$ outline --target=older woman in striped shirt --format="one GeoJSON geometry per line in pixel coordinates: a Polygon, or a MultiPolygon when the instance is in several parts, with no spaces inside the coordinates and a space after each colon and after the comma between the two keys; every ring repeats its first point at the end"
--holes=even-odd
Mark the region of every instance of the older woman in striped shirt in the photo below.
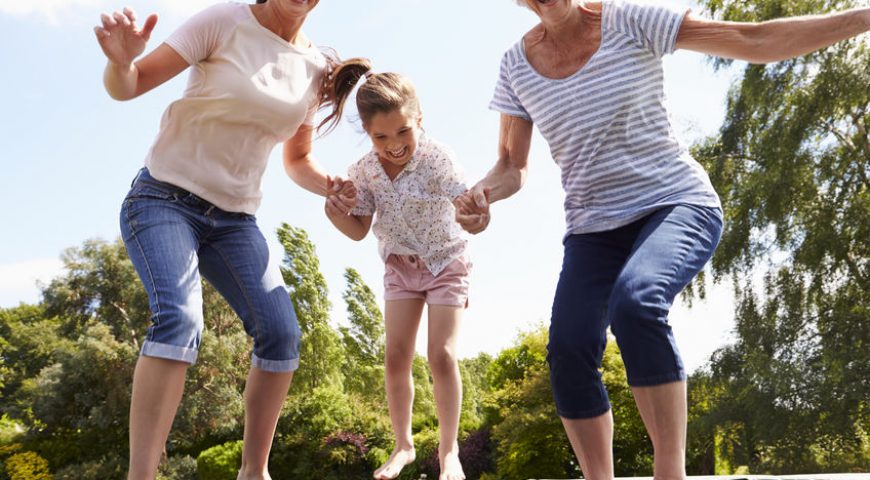
{"type": "Polygon", "coordinates": [[[870,29],[870,9],[864,8],[824,16],[802,17],[752,24],[705,20],[688,13],[687,9],[626,0],[583,2],[576,0],[517,0],[537,14],[541,22],[505,53],[491,108],[501,113],[499,157],[493,170],[456,203],[458,222],[471,233],[483,232],[489,221],[489,204],[515,194],[524,183],[533,125],[537,125],[562,173],[567,226],[564,260],[552,311],[548,357],[556,406],[586,479],[613,479],[612,442],[613,419],[599,371],[609,325],[619,345],[634,398],[655,447],[655,478],[684,479],[687,412],[686,375],[667,317],[674,298],[709,261],[722,232],[722,213],[718,197],[705,172],[675,136],[668,115],[663,88],[662,57],[680,48],[756,63],[775,62],[806,54],[870,29]]]}

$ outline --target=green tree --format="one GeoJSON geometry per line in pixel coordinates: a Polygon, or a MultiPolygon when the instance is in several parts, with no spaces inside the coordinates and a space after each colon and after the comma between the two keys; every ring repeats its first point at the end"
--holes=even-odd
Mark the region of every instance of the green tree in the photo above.
{"type": "Polygon", "coordinates": [[[344,275],[346,286],[343,297],[347,307],[349,326],[339,327],[345,354],[345,358],[342,368],[347,391],[357,393],[382,406],[385,398],[384,386],[384,362],[385,340],[383,317],[373,292],[369,286],[365,284],[358,272],[351,268],[347,268],[344,275]]]}
{"type": "Polygon", "coordinates": [[[82,246],[67,249],[62,256],[65,273],[53,280],[43,290],[43,303],[47,317],[57,317],[64,320],[58,333],[66,338],[75,339],[96,319],[108,326],[118,340],[132,345],[138,350],[139,342],[150,322],[150,312],[147,296],[138,278],[121,240],[110,243],[97,239],[85,241],[82,246]]]}
{"type": "Polygon", "coordinates": [[[285,223],[277,231],[278,238],[285,251],[284,261],[281,270],[286,284],[290,289],[290,296],[293,302],[303,336],[300,357],[300,368],[294,377],[294,390],[307,391],[316,387],[339,384],[341,380],[341,367],[344,354],[340,338],[329,324],[329,311],[331,307],[328,297],[328,287],[319,267],[320,263],[313,244],[304,230],[293,227],[285,223]]]}
{"type": "MultiPolygon", "coordinates": [[[[733,277],[738,298],[736,342],[718,352],[711,363],[712,380],[725,390],[707,414],[720,423],[718,442],[740,447],[719,449],[743,456],[727,464],[748,466],[752,472],[835,471],[870,468],[868,400],[870,396],[870,235],[870,193],[867,168],[870,163],[870,43],[857,38],[793,60],[767,65],[747,65],[742,78],[729,92],[727,117],[719,135],[696,147],[696,155],[707,168],[726,208],[726,229],[713,263],[716,278],[733,277]],[[756,288],[758,272],[765,272],[762,288],[756,288]]],[[[711,13],[729,21],[761,21],[779,17],[844,9],[852,2],[831,0],[704,0],[700,3],[711,13]]]]}

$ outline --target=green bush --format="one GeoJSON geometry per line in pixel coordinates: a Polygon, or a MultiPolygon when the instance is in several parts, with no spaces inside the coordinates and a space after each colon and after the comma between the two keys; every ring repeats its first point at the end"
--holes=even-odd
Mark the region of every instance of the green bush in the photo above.
{"type": "Polygon", "coordinates": [[[127,475],[127,460],[117,455],[108,455],[98,460],[77,464],[69,465],[57,471],[54,476],[54,480],[125,480],[127,475]]]}
{"type": "Polygon", "coordinates": [[[160,465],[157,480],[198,480],[197,467],[197,461],[189,456],[178,456],[171,457],[160,465]]]}
{"type": "Polygon", "coordinates": [[[10,457],[4,462],[6,474],[10,480],[52,480],[53,478],[49,469],[48,461],[41,457],[36,452],[23,452],[10,457]]]}
{"type": "Polygon", "coordinates": [[[201,452],[196,461],[197,467],[197,472],[201,480],[236,480],[241,461],[243,441],[234,441],[215,446],[201,452]]]}

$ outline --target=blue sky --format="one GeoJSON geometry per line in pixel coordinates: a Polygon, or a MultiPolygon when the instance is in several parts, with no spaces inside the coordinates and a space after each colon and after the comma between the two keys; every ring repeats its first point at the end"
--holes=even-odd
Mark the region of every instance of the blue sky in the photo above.
{"type": "MultiPolygon", "coordinates": [[[[0,0],[0,165],[0,197],[3,232],[0,241],[0,308],[39,300],[38,280],[44,282],[59,273],[61,251],[91,238],[115,239],[118,235],[118,208],[156,133],[164,108],[182,93],[186,73],[137,100],[121,103],[109,99],[102,86],[101,75],[105,61],[92,33],[101,13],[131,5],[142,18],[154,11],[161,15],[149,49],[155,47],[189,15],[214,2],[207,0],[134,0],[126,4],[97,0],[0,0]]],[[[427,134],[452,147],[472,184],[494,164],[497,142],[498,114],[487,109],[502,53],[536,22],[534,15],[509,0],[438,1],[408,0],[323,0],[307,21],[305,31],[319,45],[334,47],[343,57],[368,56],[378,71],[396,71],[408,76],[418,86],[427,134]]],[[[518,332],[547,321],[562,256],[563,221],[559,172],[537,132],[532,147],[528,184],[517,196],[495,205],[490,230],[472,239],[471,252],[474,268],[471,303],[460,342],[460,356],[467,357],[482,351],[496,353],[512,343],[518,332]]],[[[343,237],[324,217],[321,199],[302,190],[285,177],[276,147],[263,181],[264,201],[257,217],[277,256],[281,251],[272,233],[282,221],[306,229],[317,246],[322,268],[330,287],[335,322],[344,318],[342,272],[348,266],[356,268],[381,298],[383,269],[373,237],[357,243],[343,237]]],[[[723,119],[725,94],[741,68],[716,72],[702,55],[680,51],[666,60],[666,87],[675,127],[687,143],[715,132],[723,119]]],[[[733,300],[729,285],[714,287],[707,302],[697,302],[692,310],[680,304],[671,314],[677,340],[691,371],[705,362],[711,352],[728,340],[733,322],[733,300]]],[[[371,147],[358,125],[347,121],[338,131],[316,142],[315,153],[328,172],[340,174],[371,147]]],[[[425,352],[425,328],[421,328],[417,349],[425,352]]],[[[694,6],[689,0],[672,0],[680,5],[694,6]]]]}

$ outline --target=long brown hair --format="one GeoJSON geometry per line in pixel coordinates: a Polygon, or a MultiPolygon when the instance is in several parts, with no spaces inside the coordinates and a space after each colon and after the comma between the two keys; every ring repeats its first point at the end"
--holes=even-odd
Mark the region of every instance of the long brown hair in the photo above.
{"type": "Polygon", "coordinates": [[[321,108],[332,107],[332,111],[317,127],[318,133],[325,127],[324,134],[333,130],[340,122],[346,101],[363,76],[367,77],[365,83],[359,89],[356,96],[357,109],[364,128],[368,126],[371,119],[376,113],[387,113],[399,109],[418,116],[421,112],[419,100],[413,85],[407,78],[399,74],[390,72],[371,74],[372,66],[369,60],[364,58],[354,58],[341,62],[333,62],[331,74],[326,77],[321,90],[321,108]]]}

